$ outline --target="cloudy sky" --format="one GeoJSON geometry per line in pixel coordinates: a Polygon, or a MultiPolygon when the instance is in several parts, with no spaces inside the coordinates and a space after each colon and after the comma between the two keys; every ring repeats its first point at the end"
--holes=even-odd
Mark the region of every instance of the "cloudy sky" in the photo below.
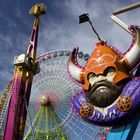
{"type": "MultiPolygon", "coordinates": [[[[2,92],[4,88],[12,78],[13,76],[13,60],[15,56],[21,53],[25,53],[27,49],[32,28],[33,16],[28,14],[29,10],[35,3],[40,2],[45,2],[47,5],[47,10],[46,15],[41,17],[40,27],[39,34],[38,49],[37,56],[48,51],[57,50],[71,50],[75,47],[79,47],[81,51],[85,52],[90,54],[95,47],[95,42],[98,41],[95,35],[92,31],[88,23],[79,24],[79,15],[85,13],[89,13],[90,18],[93,24],[100,36],[103,40],[107,40],[108,44],[116,47],[124,53],[131,43],[131,36],[125,31],[113,22],[110,17],[113,10],[128,5],[138,2],[140,0],[124,0],[126,1],[118,0],[71,0],[42,0],[38,1],[32,0],[5,0],[1,0],[0,9],[0,92],[2,92]]],[[[136,9],[136,10],[122,14],[123,15],[118,16],[129,25],[133,24],[140,25],[140,20],[139,16],[140,14],[140,9],[136,9]]]]}
{"type": "MultiPolygon", "coordinates": [[[[98,0],[58,0],[49,0],[45,1],[25,0],[20,1],[18,0],[10,1],[12,0],[6,0],[0,3],[0,91],[3,90],[8,81],[12,79],[13,71],[13,60],[14,56],[21,53],[25,53],[27,49],[31,31],[32,29],[33,16],[28,14],[29,9],[37,2],[45,2],[47,5],[47,11],[46,15],[41,17],[39,36],[38,46],[38,50],[37,54],[39,55],[48,51],[55,50],[71,50],[77,46],[84,52],[90,54],[93,49],[94,49],[97,39],[95,35],[92,31],[88,23],[79,24],[79,15],[85,13],[89,13],[90,18],[93,24],[100,36],[103,40],[107,40],[108,44],[115,46],[124,52],[129,46],[131,42],[131,36],[112,21],[110,17],[113,10],[130,4],[138,2],[138,0],[125,1],[119,0],[102,0],[102,2],[98,0]]],[[[134,10],[134,11],[122,14],[123,15],[118,16],[128,24],[140,24],[140,18],[139,20],[140,10],[138,9],[134,10]]]]}

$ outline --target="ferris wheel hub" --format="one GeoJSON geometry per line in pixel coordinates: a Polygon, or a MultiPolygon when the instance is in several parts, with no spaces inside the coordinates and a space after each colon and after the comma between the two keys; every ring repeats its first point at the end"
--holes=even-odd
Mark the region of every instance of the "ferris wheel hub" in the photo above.
{"type": "Polygon", "coordinates": [[[42,106],[46,106],[49,102],[49,96],[45,95],[43,95],[40,99],[40,103],[42,106]]]}

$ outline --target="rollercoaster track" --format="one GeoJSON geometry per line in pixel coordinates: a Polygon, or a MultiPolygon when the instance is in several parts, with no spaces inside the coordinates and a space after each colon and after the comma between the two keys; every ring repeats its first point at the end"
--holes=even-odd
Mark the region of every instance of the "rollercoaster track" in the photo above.
{"type": "Polygon", "coordinates": [[[5,124],[6,115],[8,107],[10,100],[11,94],[13,90],[14,81],[13,80],[9,82],[9,83],[6,87],[4,93],[3,91],[2,98],[0,100],[0,132],[3,133],[4,129],[4,124],[5,126],[4,122],[5,124]]]}

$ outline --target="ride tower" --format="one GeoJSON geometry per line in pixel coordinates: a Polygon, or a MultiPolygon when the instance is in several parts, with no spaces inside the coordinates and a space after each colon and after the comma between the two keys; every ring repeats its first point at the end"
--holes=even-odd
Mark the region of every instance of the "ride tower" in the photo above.
{"type": "Polygon", "coordinates": [[[32,80],[34,75],[39,72],[36,61],[37,43],[38,38],[39,22],[39,17],[45,14],[46,10],[46,8],[45,4],[41,3],[42,4],[37,4],[31,8],[29,14],[33,14],[35,18],[33,23],[33,27],[29,44],[26,54],[19,54],[21,55],[15,57],[14,60],[14,64],[15,66],[14,71],[13,84],[14,82],[13,90],[12,92],[8,110],[6,124],[4,133],[3,140],[22,140],[23,136],[24,129],[25,125],[27,110],[30,94],[32,84],[32,80]]]}

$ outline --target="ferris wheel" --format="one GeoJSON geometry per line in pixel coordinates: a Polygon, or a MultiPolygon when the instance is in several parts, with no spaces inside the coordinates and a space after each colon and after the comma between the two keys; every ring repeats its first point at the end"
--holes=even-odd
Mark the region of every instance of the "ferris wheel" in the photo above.
{"type": "MultiPolygon", "coordinates": [[[[82,90],[81,86],[73,82],[69,76],[66,63],[68,59],[70,53],[67,51],[54,51],[56,52],[51,52],[41,55],[37,60],[39,64],[40,68],[40,72],[34,77],[31,92],[30,100],[29,105],[27,109],[27,117],[25,130],[24,135],[24,140],[40,139],[57,140],[65,140],[69,139],[76,140],[86,140],[84,139],[92,140],[99,139],[100,135],[99,134],[103,131],[103,127],[98,127],[83,121],[73,113],[70,107],[69,103],[72,96],[76,93],[82,90]]],[[[80,65],[84,65],[88,59],[88,54],[83,54],[83,52],[78,52],[78,61],[80,65]]]]}

